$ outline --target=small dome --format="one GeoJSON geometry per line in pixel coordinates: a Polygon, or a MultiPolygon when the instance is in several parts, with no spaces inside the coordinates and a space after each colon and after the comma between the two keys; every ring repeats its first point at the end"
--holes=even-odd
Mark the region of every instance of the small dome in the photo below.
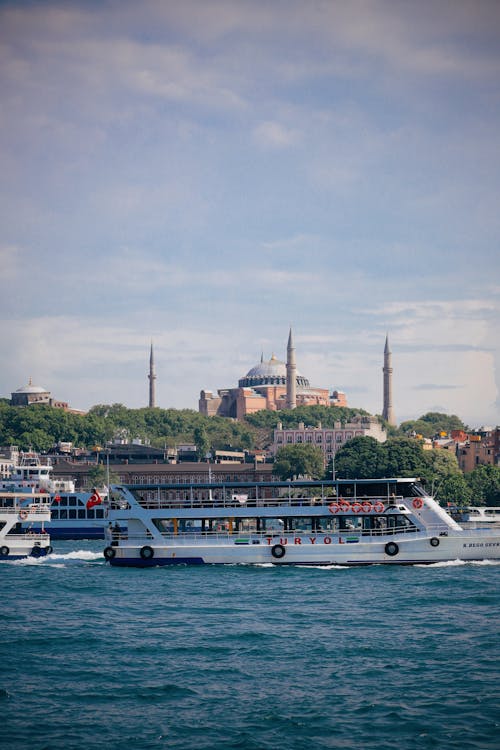
{"type": "Polygon", "coordinates": [[[30,378],[28,385],[22,387],[16,390],[15,393],[22,394],[37,394],[47,393],[47,390],[44,388],[39,386],[33,385],[30,378]]]}

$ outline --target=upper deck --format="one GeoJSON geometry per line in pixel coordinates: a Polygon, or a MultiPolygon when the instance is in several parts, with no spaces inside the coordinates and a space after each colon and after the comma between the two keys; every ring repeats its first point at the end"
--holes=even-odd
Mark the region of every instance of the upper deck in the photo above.
{"type": "MultiPolygon", "coordinates": [[[[124,489],[132,494],[135,502],[144,510],[229,509],[261,509],[274,507],[304,509],[320,513],[336,502],[343,503],[344,512],[355,512],[364,503],[366,508],[377,503],[385,508],[398,505],[404,498],[423,497],[428,495],[416,479],[389,478],[377,480],[336,480],[322,481],[302,480],[291,482],[233,482],[185,484],[145,484],[123,485],[124,489]]],[[[120,491],[120,486],[115,486],[111,496],[111,510],[124,510],[124,493],[120,491]]]]}

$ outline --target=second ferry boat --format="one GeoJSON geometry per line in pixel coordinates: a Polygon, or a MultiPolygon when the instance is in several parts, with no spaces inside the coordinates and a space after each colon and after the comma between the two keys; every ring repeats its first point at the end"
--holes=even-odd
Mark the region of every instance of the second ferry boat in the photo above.
{"type": "MultiPolygon", "coordinates": [[[[108,523],[108,503],[107,490],[76,491],[74,481],[52,478],[53,467],[48,457],[41,457],[35,451],[21,452],[18,463],[13,467],[10,476],[0,481],[0,492],[21,493],[31,493],[36,492],[41,494],[51,511],[50,519],[46,519],[44,530],[50,533],[52,539],[103,539],[105,535],[105,528],[108,523]]],[[[22,530],[40,534],[42,526],[39,518],[31,515],[22,522],[22,530]]]]}
{"type": "Polygon", "coordinates": [[[108,543],[103,556],[114,566],[144,566],[182,564],[270,564],[321,565],[424,564],[442,561],[500,559],[500,529],[463,529],[426,491],[418,479],[406,478],[340,480],[332,482],[281,482],[250,484],[156,485],[112,486],[109,517],[116,525],[107,532],[108,543]]]}

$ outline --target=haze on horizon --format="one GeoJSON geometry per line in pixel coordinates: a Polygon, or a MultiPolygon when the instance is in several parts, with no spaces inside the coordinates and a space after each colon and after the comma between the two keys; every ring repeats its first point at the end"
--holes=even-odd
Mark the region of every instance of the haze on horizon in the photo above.
{"type": "Polygon", "coordinates": [[[76,408],[119,402],[131,408],[147,406],[149,345],[155,344],[157,406],[196,409],[200,390],[232,387],[263,356],[284,359],[289,326],[293,326],[298,369],[315,385],[346,391],[349,405],[381,413],[384,339],[389,332],[394,370],[394,407],[398,422],[433,410],[458,414],[469,426],[500,424],[499,266],[500,262],[500,4],[492,0],[412,3],[300,0],[284,3],[238,0],[63,2],[0,3],[0,193],[0,317],[4,357],[0,375],[0,396],[7,397],[31,378],[76,408]]]}

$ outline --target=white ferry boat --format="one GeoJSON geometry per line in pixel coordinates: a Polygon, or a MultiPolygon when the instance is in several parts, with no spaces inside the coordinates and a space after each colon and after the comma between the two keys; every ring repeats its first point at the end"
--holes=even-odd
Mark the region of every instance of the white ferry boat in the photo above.
{"type": "Polygon", "coordinates": [[[108,543],[103,556],[114,566],[142,566],[181,564],[276,564],[315,565],[424,564],[438,561],[500,559],[500,531],[492,529],[464,530],[425,490],[417,479],[390,478],[371,480],[340,480],[332,482],[308,482],[253,484],[161,485],[113,486],[109,518],[128,530],[107,532],[108,543]]]}
{"type": "Polygon", "coordinates": [[[41,557],[51,553],[50,537],[46,530],[44,525],[50,521],[50,505],[45,494],[32,491],[24,493],[0,491],[0,560],[11,560],[29,557],[41,557]],[[39,524],[39,531],[28,531],[22,528],[25,522],[39,524]]]}
{"type": "MultiPolygon", "coordinates": [[[[75,491],[74,481],[56,479],[51,476],[53,468],[48,457],[41,457],[35,452],[21,452],[19,462],[14,467],[9,477],[0,481],[0,492],[40,492],[51,507],[51,518],[45,525],[45,530],[49,532],[53,539],[103,539],[105,527],[107,523],[108,505],[107,490],[75,491]]],[[[23,530],[40,533],[41,525],[39,520],[31,517],[23,523],[23,530]]]]}

